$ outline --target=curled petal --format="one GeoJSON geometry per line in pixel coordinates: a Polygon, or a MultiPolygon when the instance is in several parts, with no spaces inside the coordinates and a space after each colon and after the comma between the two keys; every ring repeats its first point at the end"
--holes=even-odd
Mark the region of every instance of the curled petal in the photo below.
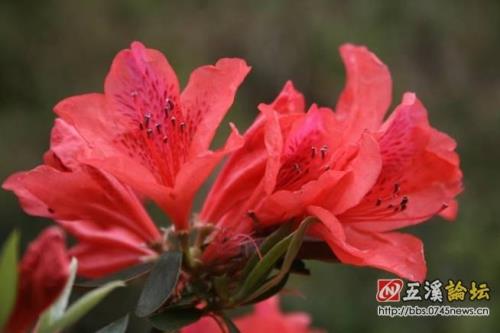
{"type": "MultiPolygon", "coordinates": [[[[83,243],[101,243],[101,257],[110,259],[117,252],[113,249],[120,245],[124,254],[135,256],[136,263],[143,256],[150,256],[156,253],[146,246],[156,241],[160,238],[159,232],[140,202],[135,193],[112,177],[90,166],[84,166],[74,172],[63,172],[48,166],[40,166],[31,171],[12,176],[4,184],[4,188],[11,190],[19,197],[21,204],[26,212],[34,215],[52,218],[57,221],[70,233],[83,243]]],[[[85,257],[79,258],[81,268],[86,265],[85,257]]],[[[107,270],[100,273],[106,274],[107,270]]]]}
{"type": "MultiPolygon", "coordinates": [[[[462,173],[460,169],[458,156],[454,150],[456,145],[452,139],[432,128],[428,123],[426,110],[413,93],[406,93],[402,103],[384,124],[378,135],[378,141],[382,157],[382,169],[376,183],[360,204],[343,213],[341,217],[342,221],[355,223],[357,228],[369,230],[387,231],[421,222],[426,220],[442,211],[447,207],[454,204],[454,198],[462,191],[462,173]]],[[[450,208],[449,213],[454,213],[450,208]]],[[[455,214],[447,214],[451,217],[455,214]]]]}
{"type": "Polygon", "coordinates": [[[276,111],[281,114],[298,113],[305,113],[305,100],[303,94],[296,90],[292,82],[288,80],[282,90],[273,102],[269,106],[276,111]]]}
{"type": "Polygon", "coordinates": [[[401,277],[416,281],[424,281],[426,274],[426,265],[423,250],[423,244],[419,239],[411,235],[394,232],[388,232],[384,233],[360,231],[348,225],[342,224],[331,212],[319,207],[310,207],[308,212],[318,218],[323,223],[313,225],[311,230],[314,235],[325,240],[341,262],[358,266],[369,266],[385,270],[393,273],[401,277]]]}
{"type": "Polygon", "coordinates": [[[220,123],[232,104],[238,88],[250,70],[244,60],[236,58],[225,58],[217,61],[216,65],[203,66],[193,71],[186,87],[183,91],[181,97],[181,103],[185,114],[189,122],[195,124],[195,133],[192,139],[191,154],[195,156],[208,150],[211,142],[220,123]]]}
{"type": "Polygon", "coordinates": [[[348,123],[346,134],[349,142],[356,141],[365,130],[372,131],[376,131],[382,122],[384,115],[388,108],[391,102],[392,86],[392,82],[389,70],[377,57],[365,47],[348,44],[343,44],[340,49],[340,53],[346,69],[347,75],[346,85],[340,97],[336,107],[337,115],[348,123]]]}
{"type": "Polygon", "coordinates": [[[347,164],[344,170],[349,173],[342,181],[335,190],[325,197],[322,206],[327,208],[336,214],[340,213],[359,203],[362,199],[371,189],[379,176],[382,166],[382,162],[378,145],[371,135],[364,133],[356,146],[357,153],[347,164]]]}

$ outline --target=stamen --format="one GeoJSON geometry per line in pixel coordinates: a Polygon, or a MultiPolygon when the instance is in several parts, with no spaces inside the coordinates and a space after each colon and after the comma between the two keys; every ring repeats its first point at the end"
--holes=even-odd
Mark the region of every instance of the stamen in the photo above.
{"type": "Polygon", "coordinates": [[[159,123],[158,122],[155,126],[158,133],[159,134],[161,134],[161,126],[163,126],[159,123]]]}
{"type": "Polygon", "coordinates": [[[168,116],[168,114],[172,109],[173,111],[174,105],[173,101],[170,98],[166,98],[165,100],[165,104],[164,109],[165,112],[168,116]]]}
{"type": "Polygon", "coordinates": [[[311,158],[314,158],[316,154],[317,148],[315,147],[311,147],[311,158]]]}
{"type": "Polygon", "coordinates": [[[144,127],[148,127],[150,121],[152,116],[151,113],[146,113],[144,116],[144,127]]]}
{"type": "Polygon", "coordinates": [[[323,145],[320,150],[321,158],[322,159],[324,159],[325,158],[326,154],[328,151],[328,147],[327,145],[323,145]]]}
{"type": "Polygon", "coordinates": [[[172,119],[171,120],[172,126],[175,126],[176,122],[176,118],[174,116],[170,118],[172,119]]]}
{"type": "Polygon", "coordinates": [[[167,143],[168,142],[168,138],[165,134],[165,137],[164,135],[162,139],[163,143],[167,143]]]}
{"type": "Polygon", "coordinates": [[[187,125],[183,122],[181,122],[180,125],[180,131],[183,132],[184,132],[184,130],[186,126],[187,125]]]}
{"type": "Polygon", "coordinates": [[[147,130],[147,134],[148,138],[151,138],[153,135],[153,129],[149,128],[147,130]]]}

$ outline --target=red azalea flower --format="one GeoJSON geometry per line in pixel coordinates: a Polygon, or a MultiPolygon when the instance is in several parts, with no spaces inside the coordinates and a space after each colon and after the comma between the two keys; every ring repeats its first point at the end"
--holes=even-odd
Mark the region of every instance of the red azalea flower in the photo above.
{"type": "MultiPolygon", "coordinates": [[[[301,95],[288,84],[273,104],[259,106],[263,114],[245,135],[246,143],[239,151],[235,152],[224,167],[209,196],[203,210],[202,217],[205,221],[217,224],[221,229],[249,233],[256,227],[261,228],[306,215],[315,215],[324,223],[313,226],[312,233],[326,240],[341,261],[357,265],[368,265],[384,269],[414,280],[422,280],[426,273],[421,241],[412,236],[388,231],[426,220],[439,213],[452,218],[457,205],[453,198],[461,191],[461,173],[454,140],[429,126],[425,110],[414,94],[406,93],[402,103],[386,121],[382,123],[391,95],[391,79],[387,67],[374,55],[363,47],[344,45],[340,51],[347,69],[347,84],[338,103],[336,112],[313,105],[306,114],[298,105],[303,105],[301,95]]],[[[208,248],[205,259],[209,260],[224,251],[223,245],[216,242],[208,248]]]]}
{"type": "MultiPolygon", "coordinates": [[[[311,322],[309,315],[303,312],[286,314],[282,313],[279,307],[279,298],[275,296],[255,305],[255,310],[253,313],[240,317],[235,320],[235,324],[242,333],[264,332],[303,333],[323,332],[309,327],[311,322]]],[[[182,329],[181,333],[222,333],[224,332],[214,318],[210,317],[204,317],[200,320],[182,329]]]]}
{"type": "Polygon", "coordinates": [[[42,232],[28,247],[19,266],[19,281],[15,307],[9,318],[8,322],[5,329],[7,333],[21,333],[26,332],[34,325],[40,314],[54,302],[61,293],[69,277],[69,258],[65,248],[64,234],[58,227],[51,227],[42,232]]]}
{"type": "Polygon", "coordinates": [[[180,93],[177,77],[164,56],[158,51],[145,48],[140,42],[133,42],[130,49],[121,51],[115,58],[105,82],[104,94],[89,94],[72,97],[62,101],[55,108],[55,112],[74,127],[91,146],[91,150],[85,161],[110,173],[152,199],[170,215],[177,229],[186,229],[188,225],[188,216],[195,193],[224,155],[242,145],[242,139],[235,129],[223,148],[216,151],[210,151],[209,147],[218,126],[233,102],[236,91],[250,69],[242,59],[221,59],[213,66],[203,66],[193,72],[185,89],[180,93]]]}
{"type": "Polygon", "coordinates": [[[157,256],[151,246],[162,237],[139,200],[131,188],[123,184],[109,174],[92,166],[79,164],[75,156],[85,156],[90,153],[90,149],[74,128],[61,119],[57,119],[52,132],[50,151],[44,155],[46,164],[27,172],[19,172],[9,177],[3,185],[4,189],[12,190],[18,197],[24,210],[29,214],[53,219],[78,239],[78,243],[70,250],[70,254],[79,260],[79,274],[88,277],[97,277],[120,270],[134,264],[157,256]]]}

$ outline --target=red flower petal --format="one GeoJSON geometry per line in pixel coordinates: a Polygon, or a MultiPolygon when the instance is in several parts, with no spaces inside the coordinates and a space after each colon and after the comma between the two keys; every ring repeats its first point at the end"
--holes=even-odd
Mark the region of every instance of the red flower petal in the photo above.
{"type": "Polygon", "coordinates": [[[422,105],[413,94],[406,94],[402,103],[385,123],[381,129],[378,140],[380,145],[383,163],[382,170],[376,184],[358,206],[351,209],[339,217],[342,221],[356,223],[358,228],[381,231],[390,230],[417,223],[428,219],[453,203],[453,199],[461,190],[461,184],[462,174],[459,168],[458,155],[454,152],[455,144],[452,139],[432,128],[428,123],[426,111],[422,105]]]}
{"type": "Polygon", "coordinates": [[[243,60],[235,58],[225,58],[217,61],[216,65],[203,66],[198,68],[192,72],[188,83],[181,95],[181,104],[189,123],[191,123],[195,126],[190,153],[194,156],[206,152],[209,148],[211,142],[220,123],[232,104],[238,88],[250,70],[250,69],[243,60]]]}
{"type": "Polygon", "coordinates": [[[347,78],[345,87],[340,97],[336,107],[336,111],[339,118],[346,120],[348,125],[344,132],[349,142],[356,141],[364,130],[376,131],[380,125],[385,114],[391,102],[392,86],[392,81],[388,68],[372,53],[367,48],[350,44],[346,44],[340,47],[340,53],[346,69],[347,78]]]}
{"type": "Polygon", "coordinates": [[[279,309],[279,298],[276,296],[256,304],[254,313],[238,318],[234,321],[242,333],[259,332],[274,332],[297,333],[320,332],[310,328],[311,320],[308,314],[300,312],[285,314],[279,309]]]}
{"type": "Polygon", "coordinates": [[[389,233],[368,232],[358,230],[350,225],[341,224],[337,218],[329,211],[319,207],[310,207],[308,212],[320,219],[323,224],[314,224],[311,229],[312,234],[325,240],[339,259],[344,263],[360,266],[370,266],[392,272],[404,278],[416,281],[424,281],[426,273],[426,266],[425,259],[423,255],[423,244],[419,239],[411,235],[393,232],[389,233]]]}
{"type": "Polygon", "coordinates": [[[83,138],[78,133],[75,128],[62,119],[57,118],[51,132],[51,139],[50,152],[46,153],[46,157],[51,152],[59,162],[55,165],[49,163],[49,165],[56,167],[58,166],[62,166],[63,170],[70,170],[77,169],[79,166],[78,159],[88,154],[89,149],[83,138]]]}
{"type": "MultiPolygon", "coordinates": [[[[320,332],[322,331],[310,328],[311,320],[308,314],[301,312],[283,314],[279,307],[279,298],[275,296],[255,305],[255,309],[253,313],[237,318],[234,321],[239,330],[243,333],[261,332],[306,333],[320,332]]],[[[181,330],[182,333],[223,333],[222,329],[213,318],[206,316],[195,323],[186,327],[181,330]]]]}
{"type": "Polygon", "coordinates": [[[81,242],[69,250],[69,254],[79,258],[78,275],[89,278],[98,278],[121,270],[149,259],[151,259],[152,255],[146,255],[137,248],[132,249],[118,245],[105,239],[106,244],[101,244],[88,241],[81,242]]]}
{"type": "MultiPolygon", "coordinates": [[[[55,219],[82,242],[94,242],[97,234],[101,242],[109,245],[102,250],[102,257],[111,260],[113,254],[112,248],[118,244],[128,244],[122,247],[124,253],[128,252],[134,254],[138,262],[142,256],[152,255],[156,253],[145,246],[159,239],[160,234],[135,194],[112,177],[88,165],[72,172],[62,172],[48,166],[40,166],[31,171],[12,176],[3,184],[4,188],[15,192],[26,212],[39,216],[48,217],[55,219]]],[[[82,265],[86,265],[84,257],[78,258],[82,265]]]]}
{"type": "Polygon", "coordinates": [[[165,57],[158,50],[147,49],[139,42],[133,42],[130,49],[122,50],[115,58],[105,82],[105,92],[109,115],[116,113],[115,118],[124,128],[130,127],[134,129],[143,122],[146,113],[150,113],[150,121],[153,125],[165,117],[166,108],[171,108],[168,112],[175,113],[179,108],[179,84],[175,73],[165,57]]]}
{"type": "Polygon", "coordinates": [[[304,110],[304,99],[301,93],[295,90],[291,82],[287,82],[278,97],[270,105],[262,104],[258,106],[263,114],[259,116],[251,127],[244,134],[245,142],[243,147],[232,154],[219,174],[208,195],[202,210],[201,216],[204,221],[213,222],[218,222],[222,216],[234,208],[238,210],[238,215],[245,214],[245,210],[240,203],[247,201],[256,190],[256,184],[260,183],[262,176],[266,174],[265,188],[268,193],[274,188],[274,177],[272,173],[276,172],[276,165],[279,161],[279,157],[271,153],[272,149],[280,155],[282,141],[281,130],[287,131],[295,121],[303,116],[304,110]],[[276,115],[274,111],[278,112],[281,116],[276,115]],[[269,114],[266,110],[270,110],[269,114]]]}
{"type": "Polygon", "coordinates": [[[341,164],[337,167],[349,173],[342,181],[336,189],[323,199],[321,206],[326,207],[333,212],[337,214],[359,203],[366,194],[374,185],[380,173],[382,162],[378,145],[371,135],[365,133],[355,146],[344,148],[348,157],[352,150],[355,149],[354,157],[348,159],[344,168],[342,165],[342,158],[338,158],[337,164],[341,164]]]}
{"type": "Polygon", "coordinates": [[[21,333],[25,332],[32,327],[40,314],[50,305],[55,301],[64,288],[69,275],[69,261],[65,246],[64,236],[61,230],[56,227],[51,227],[42,232],[35,241],[30,244],[25,253],[19,267],[19,283],[15,307],[6,327],[8,333],[21,333]]]}
{"type": "Polygon", "coordinates": [[[303,185],[300,189],[293,191],[283,190],[279,190],[268,197],[261,201],[260,205],[255,208],[255,214],[262,226],[268,226],[272,224],[288,221],[292,218],[303,215],[306,207],[315,203],[324,203],[325,199],[335,190],[339,182],[345,177],[346,173],[341,171],[330,170],[325,172],[316,180],[312,180],[303,185]]]}
{"type": "MultiPolygon", "coordinates": [[[[54,112],[69,125],[73,126],[78,133],[93,150],[94,156],[98,152],[102,154],[115,150],[112,144],[113,132],[115,125],[111,126],[109,116],[106,112],[106,101],[103,94],[87,94],[67,98],[59,102],[54,108],[54,112]]],[[[52,139],[55,145],[64,143],[64,140],[57,140],[58,133],[52,133],[52,139]]],[[[58,125],[56,120],[55,131],[65,131],[62,129],[56,129],[58,125]]],[[[60,134],[69,133],[67,131],[60,134]]]]}
{"type": "Polygon", "coordinates": [[[61,102],[56,108],[56,112],[79,132],[92,149],[83,161],[106,171],[153,200],[169,214],[178,229],[185,229],[188,225],[188,218],[194,194],[221,158],[242,143],[234,134],[224,148],[216,152],[209,151],[208,147],[217,127],[233,101],[236,90],[249,70],[244,61],[237,59],[222,59],[214,66],[203,66],[193,73],[186,89],[180,98],[177,78],[164,56],[156,50],[147,49],[140,43],[134,42],[129,50],[121,51],[114,60],[105,84],[105,98],[94,95],[75,97],[61,102]],[[188,180],[194,173],[197,179],[188,180]],[[189,184],[189,194],[185,189],[189,184]]]}
{"type": "MultiPolygon", "coordinates": [[[[231,123],[232,132],[224,147],[214,152],[210,151],[191,160],[179,173],[176,181],[175,192],[164,201],[166,210],[170,212],[170,216],[176,221],[187,221],[189,210],[191,207],[194,196],[197,190],[208,177],[219,162],[228,154],[238,149],[244,144],[244,140],[235,127],[231,123]],[[181,211],[175,206],[184,203],[186,209],[181,211]]],[[[187,224],[182,224],[178,223],[175,227],[182,228],[188,228],[187,224]]]]}
{"type": "Polygon", "coordinates": [[[303,94],[296,90],[292,82],[288,80],[282,90],[273,102],[269,106],[276,111],[281,114],[300,113],[305,113],[305,100],[303,94]]]}

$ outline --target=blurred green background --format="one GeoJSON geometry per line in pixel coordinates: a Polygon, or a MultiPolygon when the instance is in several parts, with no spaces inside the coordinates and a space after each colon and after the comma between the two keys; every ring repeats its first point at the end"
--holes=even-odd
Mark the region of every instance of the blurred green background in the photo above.
{"type": "MultiPolygon", "coordinates": [[[[465,178],[465,191],[460,198],[460,215],[455,223],[447,223],[438,218],[409,230],[424,239],[430,278],[486,281],[492,290],[491,300],[473,304],[491,307],[490,318],[414,318],[402,319],[378,318],[376,314],[376,278],[391,276],[381,271],[337,265],[312,263],[312,277],[295,277],[290,285],[304,296],[284,296],[284,307],[288,310],[304,310],[311,313],[315,325],[331,332],[423,332],[492,332],[500,328],[498,287],[500,283],[500,236],[499,232],[500,164],[499,148],[500,140],[500,1],[258,1],[63,1],[1,0],[0,5],[0,149],[1,155],[0,176],[2,180],[14,171],[29,169],[40,163],[42,154],[48,147],[49,132],[54,118],[51,107],[64,97],[87,92],[102,91],[104,77],[114,55],[135,39],[164,52],[184,84],[191,69],[226,56],[244,57],[254,68],[239,91],[237,101],[228,118],[244,129],[255,116],[257,103],[272,100],[288,78],[306,95],[307,101],[333,106],[344,82],[344,71],[336,48],[343,42],[366,44],[391,68],[395,89],[393,107],[405,90],[416,91],[427,107],[434,126],[450,134],[458,140],[465,178]]],[[[11,193],[1,191],[0,196],[0,243],[14,227],[22,231],[24,246],[43,227],[51,222],[26,216],[11,193]]],[[[134,301],[136,291],[120,291],[113,294],[70,332],[90,332],[123,314],[134,301]]],[[[130,332],[142,332],[146,330],[140,321],[134,320],[130,332]]]]}

